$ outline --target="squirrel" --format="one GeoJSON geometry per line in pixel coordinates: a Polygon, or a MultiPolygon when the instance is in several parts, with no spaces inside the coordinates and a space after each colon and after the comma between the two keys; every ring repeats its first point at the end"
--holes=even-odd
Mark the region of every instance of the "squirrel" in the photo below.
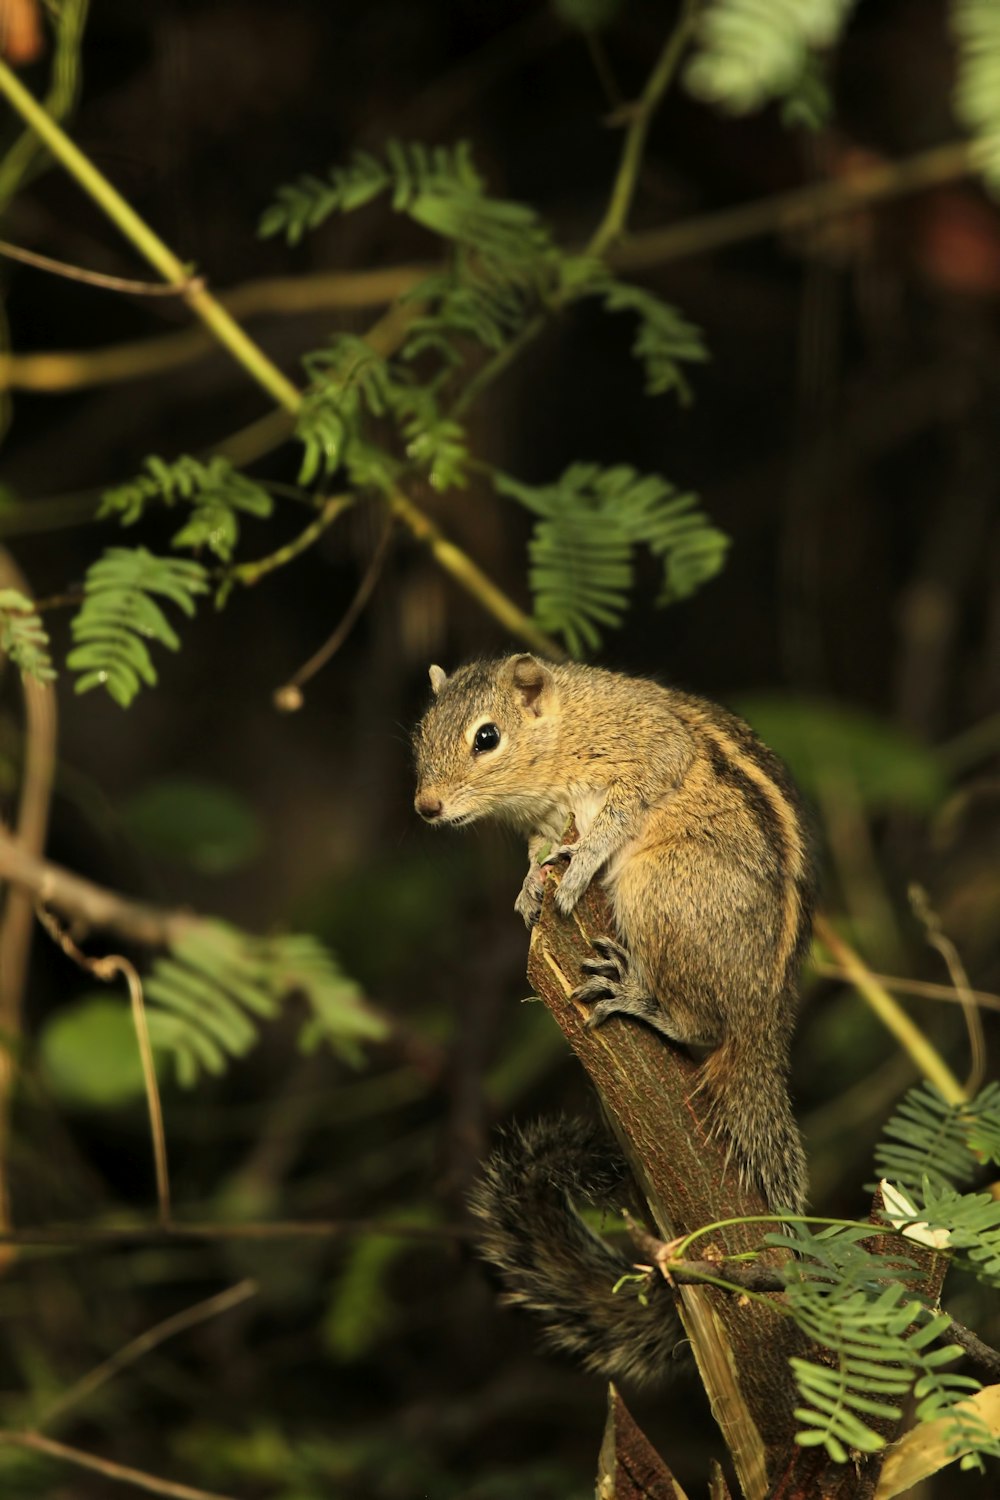
{"type": "MultiPolygon", "coordinates": [[[[610,899],[618,940],[601,939],[573,998],[591,1005],[587,1025],[599,1025],[615,1014],[634,1017],[677,1044],[709,1048],[701,1069],[714,1127],[726,1133],[740,1178],[758,1188],[773,1211],[801,1212],[806,1196],[806,1160],[786,1089],[799,969],[809,938],[816,881],[804,807],[784,765],[743,720],[716,704],[646,679],[578,663],[555,663],[521,654],[466,664],[449,676],[436,665],[429,672],[434,698],[416,731],[417,811],[428,823],[457,826],[492,816],[528,836],[529,868],[514,906],[530,928],[540,914],[545,865],[569,860],[554,896],[557,909],[568,916],[593,878],[600,876],[610,899]],[[575,845],[560,842],[571,817],[579,835],[575,845]]],[[[611,1299],[610,1285],[627,1266],[572,1213],[573,1202],[611,1204],[629,1175],[610,1140],[597,1149],[585,1126],[561,1123],[561,1148],[547,1145],[543,1125],[514,1133],[492,1158],[472,1203],[484,1223],[483,1252],[501,1268],[510,1300],[534,1307],[548,1322],[550,1341],[575,1349],[592,1369],[623,1370],[606,1351],[623,1320],[622,1298],[611,1299]],[[573,1283],[552,1287],[552,1244],[525,1246],[524,1222],[541,1224],[542,1238],[561,1232],[608,1285],[602,1313],[589,1306],[575,1343],[562,1332],[573,1300],[573,1283]]],[[[634,1352],[632,1375],[661,1362],[678,1336],[674,1319],[662,1318],[647,1361],[634,1352]]]]}

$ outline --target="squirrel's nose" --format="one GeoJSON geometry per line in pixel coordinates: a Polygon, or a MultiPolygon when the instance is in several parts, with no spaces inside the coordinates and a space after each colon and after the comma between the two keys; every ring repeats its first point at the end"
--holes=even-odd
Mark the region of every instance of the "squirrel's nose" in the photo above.
{"type": "Polygon", "coordinates": [[[430,793],[419,793],[415,799],[414,806],[419,815],[425,819],[431,821],[439,817],[443,810],[443,803],[439,798],[430,793]]]}

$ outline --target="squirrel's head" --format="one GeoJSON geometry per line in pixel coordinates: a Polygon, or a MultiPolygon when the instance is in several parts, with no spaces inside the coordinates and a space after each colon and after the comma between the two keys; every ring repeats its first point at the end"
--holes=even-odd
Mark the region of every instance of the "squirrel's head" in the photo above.
{"type": "Polygon", "coordinates": [[[524,654],[495,661],[472,662],[448,676],[438,665],[429,670],[434,699],[414,733],[417,771],[416,811],[428,822],[459,825],[490,815],[520,825],[530,824],[545,796],[546,754],[557,744],[556,687],[551,666],[531,655],[524,654]]]}

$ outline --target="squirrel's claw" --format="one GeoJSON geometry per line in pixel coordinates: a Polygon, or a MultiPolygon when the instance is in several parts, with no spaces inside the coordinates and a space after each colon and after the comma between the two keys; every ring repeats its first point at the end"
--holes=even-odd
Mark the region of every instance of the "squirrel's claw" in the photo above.
{"type": "Polygon", "coordinates": [[[575,846],[563,844],[558,846],[550,851],[543,859],[539,861],[539,867],[543,868],[557,863],[564,858],[570,858],[574,851],[575,846]]]}
{"type": "Polygon", "coordinates": [[[614,939],[600,937],[592,939],[592,946],[600,956],[600,960],[586,960],[580,965],[584,973],[598,975],[610,979],[623,980],[629,968],[629,957],[626,949],[614,939]]]}

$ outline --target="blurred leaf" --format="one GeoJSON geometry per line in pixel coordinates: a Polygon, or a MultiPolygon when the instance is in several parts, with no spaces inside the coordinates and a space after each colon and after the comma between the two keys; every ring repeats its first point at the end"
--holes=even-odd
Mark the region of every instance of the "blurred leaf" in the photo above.
{"type": "Polygon", "coordinates": [[[991,194],[1000,197],[1000,9],[995,0],[952,0],[950,20],[958,51],[958,63],[954,94],[955,112],[973,134],[977,161],[991,194]]]}
{"type": "Polygon", "coordinates": [[[23,678],[31,677],[43,684],[49,683],[57,677],[49,651],[49,639],[33,602],[14,588],[0,589],[0,649],[19,669],[23,678]]]}
{"type": "Polygon", "coordinates": [[[274,1020],[291,994],[301,994],[313,1012],[302,1033],[302,1045],[310,1051],[322,1040],[347,1062],[358,1063],[362,1042],[384,1038],[388,1024],[364,1004],[358,985],[342,971],[333,955],[311,934],[290,933],[258,938],[220,921],[203,919],[193,920],[166,955],[158,957],[145,984],[150,1034],[154,1044],[173,1052],[179,1083],[191,1087],[203,1072],[221,1075],[233,1057],[243,1057],[258,1041],[260,1020],[274,1020]]]}
{"type": "Polygon", "coordinates": [[[698,17],[696,51],[685,72],[685,84],[691,93],[734,114],[745,113],[797,89],[811,51],[834,46],[846,25],[855,0],[708,0],[698,17]]]}
{"type": "Polygon", "coordinates": [[[947,792],[947,778],[935,753],[889,722],[858,708],[828,700],[786,696],[756,695],[739,700],[734,706],[787,763],[803,791],[813,799],[839,782],[848,782],[854,794],[869,811],[896,806],[924,812],[939,804],[947,792]]]}
{"type": "Polygon", "coordinates": [[[552,7],[558,18],[564,25],[586,31],[597,31],[605,28],[613,22],[621,6],[621,0],[551,0],[552,7]]]}
{"type": "Polygon", "coordinates": [[[205,875],[222,875],[245,866],[259,854],[264,841],[262,829],[253,809],[239,794],[219,783],[192,777],[169,777],[151,783],[126,801],[120,815],[128,832],[141,847],[154,854],[186,864],[205,875]]]}
{"type": "Polygon", "coordinates": [[[61,1010],[45,1025],[39,1040],[39,1051],[46,1078],[53,1093],[63,1102],[97,1108],[121,1106],[143,1095],[143,1077],[135,1032],[128,1003],[101,992],[85,995],[61,1010]]]}
{"type": "Polygon", "coordinates": [[[366,1355],[392,1324],[393,1305],[385,1284],[393,1264],[408,1249],[408,1242],[402,1237],[373,1234],[359,1238],[350,1247],[341,1273],[334,1286],[322,1325],[323,1343],[328,1352],[340,1362],[350,1362],[366,1355]]]}

